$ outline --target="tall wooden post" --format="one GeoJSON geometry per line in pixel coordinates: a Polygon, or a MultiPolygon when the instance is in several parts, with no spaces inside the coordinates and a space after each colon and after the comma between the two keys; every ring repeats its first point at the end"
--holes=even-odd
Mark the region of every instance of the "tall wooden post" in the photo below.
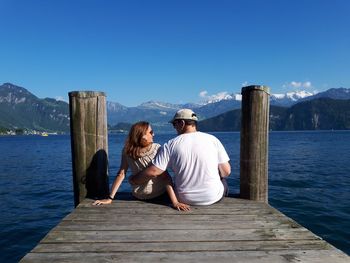
{"type": "Polygon", "coordinates": [[[265,86],[248,86],[242,88],[242,109],[241,132],[240,157],[240,196],[243,198],[268,203],[268,141],[269,119],[269,88],[265,86]]]}
{"type": "Polygon", "coordinates": [[[71,146],[72,150],[73,181],[74,193],[74,202],[76,207],[84,198],[103,198],[107,197],[109,193],[108,172],[108,149],[107,126],[106,103],[106,95],[102,92],[84,91],[69,92],[70,116],[71,146]]]}

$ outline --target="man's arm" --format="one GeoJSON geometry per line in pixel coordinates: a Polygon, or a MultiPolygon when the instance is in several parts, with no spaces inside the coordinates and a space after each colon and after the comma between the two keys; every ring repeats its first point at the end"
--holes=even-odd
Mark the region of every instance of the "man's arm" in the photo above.
{"type": "Polygon", "coordinates": [[[131,183],[139,185],[144,183],[151,179],[161,175],[164,171],[153,165],[149,166],[149,167],[135,175],[132,176],[129,180],[131,183]]]}
{"type": "Polygon", "coordinates": [[[227,163],[220,163],[218,166],[220,175],[222,178],[227,177],[230,175],[231,171],[231,167],[229,163],[230,162],[225,162],[227,163]]]}

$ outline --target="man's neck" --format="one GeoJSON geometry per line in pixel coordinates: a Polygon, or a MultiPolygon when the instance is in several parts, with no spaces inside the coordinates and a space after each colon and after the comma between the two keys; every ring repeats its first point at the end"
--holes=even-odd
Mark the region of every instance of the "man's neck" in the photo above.
{"type": "Polygon", "coordinates": [[[197,131],[195,126],[190,125],[186,125],[183,130],[181,134],[192,133],[197,131]]]}

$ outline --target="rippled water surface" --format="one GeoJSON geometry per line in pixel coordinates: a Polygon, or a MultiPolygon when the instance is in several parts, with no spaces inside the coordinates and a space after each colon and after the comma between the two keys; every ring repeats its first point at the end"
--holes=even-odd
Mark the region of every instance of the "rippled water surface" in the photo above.
{"type": "MultiPolygon", "coordinates": [[[[350,132],[344,131],[327,132],[271,132],[269,138],[269,200],[270,204],[340,249],[350,254],[350,146],[350,132]]],[[[0,140],[0,197],[1,203],[0,226],[0,262],[16,262],[32,249],[66,214],[73,210],[73,195],[70,141],[70,136],[51,136],[47,137],[31,136],[18,136],[6,137],[2,136],[0,140]]],[[[214,133],[222,141],[230,156],[233,175],[229,178],[230,193],[239,193],[239,154],[240,142],[239,133],[214,133]]],[[[110,182],[112,182],[119,165],[121,148],[126,135],[121,134],[109,136],[110,182]]],[[[173,134],[156,134],[155,141],[162,143],[175,135],[173,134]]],[[[129,187],[126,181],[121,187],[121,191],[129,191],[129,187]]]]}

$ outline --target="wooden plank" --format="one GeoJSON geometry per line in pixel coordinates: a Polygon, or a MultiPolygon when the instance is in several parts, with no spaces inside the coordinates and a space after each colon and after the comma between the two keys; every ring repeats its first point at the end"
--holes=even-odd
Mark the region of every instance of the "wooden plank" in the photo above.
{"type": "Polygon", "coordinates": [[[218,229],[212,230],[183,230],[179,229],[173,230],[136,230],[116,231],[51,231],[42,241],[43,243],[50,242],[131,242],[135,241],[146,242],[168,242],[166,241],[174,242],[197,241],[197,242],[212,241],[251,240],[279,240],[318,239],[318,237],[305,229],[268,229],[235,229],[231,230],[227,229],[222,230],[218,229]]]}
{"type": "MultiPolygon", "coordinates": [[[[136,205],[159,207],[166,206],[170,203],[170,199],[166,200],[166,196],[157,199],[149,200],[139,200],[134,198],[131,193],[126,193],[122,192],[117,194],[112,204],[107,207],[115,205],[133,205],[138,206],[136,205]],[[131,202],[124,202],[129,201],[131,202]]],[[[248,204],[253,207],[261,207],[262,203],[250,200],[237,198],[235,195],[230,195],[229,198],[225,198],[214,204],[215,207],[224,207],[228,205],[228,204],[232,204],[239,205],[239,204],[246,205],[248,204]]],[[[84,199],[79,205],[79,207],[83,207],[88,206],[90,207],[94,200],[88,199],[84,199]]],[[[263,205],[269,206],[269,205],[263,202],[263,205]]],[[[196,206],[199,207],[208,207],[206,206],[196,206]]]]}
{"type": "Polygon", "coordinates": [[[231,220],[245,221],[274,220],[280,220],[284,218],[282,215],[241,215],[234,217],[231,215],[206,215],[208,214],[200,215],[181,215],[183,214],[165,215],[160,214],[154,215],[135,214],[131,215],[119,215],[109,214],[102,216],[97,213],[91,214],[87,214],[82,218],[81,214],[72,213],[66,216],[64,220],[69,220],[92,221],[100,221],[98,222],[107,221],[105,222],[113,221],[126,222],[127,220],[134,221],[143,222],[139,220],[155,221],[162,223],[169,223],[181,220],[185,220],[189,222],[195,222],[202,221],[214,223],[219,221],[228,222],[231,220]]]}
{"type": "Polygon", "coordinates": [[[212,215],[223,215],[235,214],[240,215],[244,214],[249,215],[258,213],[271,214],[277,212],[267,207],[255,207],[247,208],[246,206],[242,207],[235,207],[231,209],[224,208],[191,207],[191,210],[187,212],[179,211],[168,206],[164,207],[143,207],[139,210],[140,206],[128,207],[116,207],[112,206],[108,207],[104,206],[98,206],[96,207],[83,207],[78,210],[77,213],[99,213],[112,212],[116,214],[124,214],[127,212],[137,214],[135,213],[148,214],[158,214],[160,213],[170,215],[176,215],[180,214],[185,216],[194,214],[205,215],[203,214],[212,215]]]}
{"type": "Polygon", "coordinates": [[[278,250],[318,250],[331,249],[331,246],[322,240],[265,240],[264,242],[258,241],[246,240],[244,241],[240,240],[238,241],[208,242],[198,242],[194,241],[186,242],[126,242],[120,243],[116,242],[100,243],[41,243],[31,252],[38,253],[54,253],[60,252],[64,253],[79,252],[97,253],[106,252],[157,252],[176,251],[180,252],[189,251],[232,251],[255,250],[269,251],[278,250]]]}
{"type": "Polygon", "coordinates": [[[184,217],[191,217],[194,215],[218,215],[216,216],[223,215],[227,216],[236,215],[271,215],[274,213],[266,209],[260,209],[240,210],[236,210],[212,209],[213,210],[207,209],[202,210],[198,209],[193,209],[187,212],[180,212],[174,209],[163,208],[163,211],[159,209],[148,209],[144,211],[140,211],[140,209],[131,208],[119,209],[121,208],[115,209],[111,208],[111,209],[87,208],[79,209],[79,211],[74,215],[83,217],[88,214],[91,215],[97,215],[106,216],[113,215],[111,216],[128,215],[138,215],[138,214],[147,216],[148,215],[168,215],[175,216],[173,215],[184,217]]]}
{"type": "Polygon", "coordinates": [[[121,221],[117,219],[110,221],[105,220],[101,223],[100,221],[64,220],[53,230],[77,230],[81,231],[86,230],[130,230],[130,225],[133,224],[133,230],[160,229],[236,229],[240,228],[243,229],[250,228],[254,229],[259,228],[297,228],[302,226],[294,224],[294,222],[287,219],[282,219],[278,221],[271,221],[261,218],[259,220],[253,221],[234,220],[230,221],[219,221],[214,224],[188,224],[194,220],[170,220],[170,217],[166,224],[161,224],[159,223],[167,220],[157,221],[151,221],[146,224],[136,224],[140,218],[132,218],[129,222],[121,221]]]}
{"type": "Polygon", "coordinates": [[[130,253],[126,252],[114,253],[34,253],[27,254],[27,257],[22,260],[22,262],[33,262],[37,263],[46,262],[58,262],[63,263],[68,262],[72,263],[79,262],[141,262],[145,263],[164,262],[168,263],[179,262],[206,262],[210,263],[215,262],[241,262],[260,263],[283,262],[292,262],[315,263],[326,262],[349,263],[349,258],[337,251],[319,250],[299,250],[295,251],[285,250],[281,250],[277,251],[227,251],[219,252],[211,251],[189,252],[158,252],[160,253],[150,252],[145,253],[143,252],[134,252],[130,253]]]}
{"type": "MultiPolygon", "coordinates": [[[[121,208],[119,209],[128,208],[132,208],[141,207],[145,209],[145,210],[150,209],[154,209],[159,210],[165,207],[170,207],[170,203],[166,202],[162,204],[153,203],[144,201],[144,202],[140,201],[136,201],[128,200],[126,201],[114,200],[112,204],[108,205],[104,205],[96,206],[102,209],[108,207],[108,209],[115,208],[121,208]]],[[[229,207],[233,210],[244,209],[242,210],[247,210],[251,208],[262,209],[270,207],[269,205],[265,204],[263,205],[259,203],[243,202],[238,203],[232,202],[224,202],[220,203],[214,204],[210,206],[191,206],[192,210],[202,210],[208,208],[216,210],[225,209],[229,207]]],[[[97,207],[92,205],[93,201],[87,204],[82,204],[78,207],[82,208],[86,208],[97,207]]]]}

